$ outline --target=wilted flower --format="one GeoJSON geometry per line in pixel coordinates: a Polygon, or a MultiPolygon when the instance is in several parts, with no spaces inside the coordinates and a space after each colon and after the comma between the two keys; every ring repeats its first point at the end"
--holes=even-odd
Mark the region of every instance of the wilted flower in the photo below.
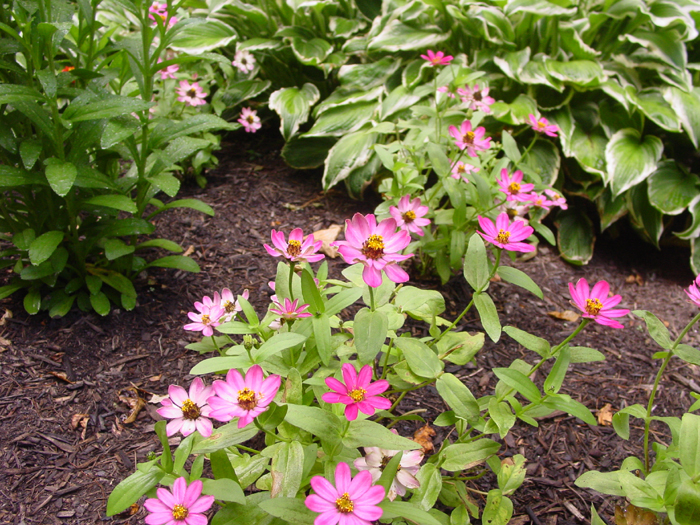
{"type": "Polygon", "coordinates": [[[377,225],[375,215],[369,213],[366,217],[356,212],[352,220],[346,220],[346,241],[338,241],[334,243],[345,260],[349,264],[360,263],[364,264],[363,279],[368,286],[377,288],[382,282],[381,270],[383,270],[391,281],[399,283],[408,281],[409,275],[396,263],[410,258],[413,254],[403,255],[398,253],[410,244],[410,234],[404,230],[396,231],[397,227],[396,222],[393,218],[386,219],[377,225]]]}
{"type": "Polygon", "coordinates": [[[314,521],[314,525],[371,525],[382,516],[383,510],[376,505],[384,499],[385,489],[379,485],[372,485],[372,475],[367,471],[359,472],[353,480],[348,463],[341,462],[336,466],[335,475],[335,486],[321,476],[313,476],[310,483],[316,493],[306,497],[305,504],[312,511],[321,513],[314,521]]]}
{"type": "Polygon", "coordinates": [[[195,322],[185,325],[183,328],[190,331],[201,331],[204,336],[209,336],[213,335],[213,328],[220,325],[220,320],[224,313],[224,309],[219,305],[215,304],[209,296],[205,296],[201,302],[195,302],[193,306],[198,310],[199,314],[192,312],[188,312],[188,317],[195,322]]]}
{"type": "Polygon", "coordinates": [[[351,421],[357,418],[358,410],[368,415],[373,415],[376,409],[387,409],[391,407],[391,401],[378,395],[389,389],[389,382],[381,379],[371,384],[372,374],[372,369],[371,365],[365,365],[360,371],[359,376],[352,364],[346,363],[341,368],[345,384],[332,377],[325,378],[326,385],[336,392],[327,392],[322,395],[322,400],[328,403],[342,403],[346,405],[345,412],[346,418],[351,421]]]}
{"type": "Polygon", "coordinates": [[[451,177],[455,179],[462,179],[466,183],[470,182],[469,181],[466,175],[470,173],[479,171],[479,168],[470,164],[465,163],[462,161],[458,161],[452,163],[451,170],[452,170],[451,177]]]}
{"type": "Polygon", "coordinates": [[[496,100],[489,96],[488,95],[490,88],[486,87],[480,89],[478,83],[472,88],[466,86],[457,90],[457,93],[460,95],[462,102],[468,104],[467,109],[479,110],[488,114],[491,112],[490,107],[496,100]]]}
{"type": "Polygon", "coordinates": [[[205,99],[208,93],[204,93],[198,82],[194,82],[191,84],[185,80],[179,82],[180,87],[176,91],[179,96],[178,96],[177,100],[192,106],[197,106],[206,104],[205,99]]]}
{"type": "Polygon", "coordinates": [[[392,206],[389,209],[391,215],[395,220],[398,227],[407,231],[415,233],[421,236],[425,235],[421,227],[430,224],[430,220],[421,218],[429,212],[428,206],[421,206],[421,198],[411,200],[409,195],[405,195],[399,200],[398,207],[392,206]]]}
{"type": "Polygon", "coordinates": [[[254,133],[262,127],[261,120],[257,115],[256,111],[249,108],[243,108],[240,115],[239,119],[237,120],[244,128],[246,132],[254,133]]]}
{"type": "Polygon", "coordinates": [[[575,287],[572,283],[569,283],[569,289],[572,299],[572,304],[577,307],[581,311],[584,318],[592,319],[599,324],[615,328],[624,328],[624,326],[612,318],[625,316],[629,313],[629,309],[612,309],[622,300],[620,295],[609,296],[610,287],[606,281],[601,281],[595,284],[589,292],[589,286],[585,278],[580,278],[575,287]]]}
{"type": "MultiPolygon", "coordinates": [[[[220,295],[215,291],[214,296],[213,303],[222,307],[224,311],[222,319],[223,322],[229,322],[239,312],[243,310],[239,303],[238,299],[236,299],[230,289],[224,288],[220,295]]],[[[246,289],[241,295],[245,300],[249,300],[249,291],[246,289]]]]}
{"type": "Polygon", "coordinates": [[[144,506],[150,513],[145,519],[146,525],[206,525],[209,521],[204,514],[211,506],[215,500],[214,496],[201,496],[203,485],[202,480],[196,480],[188,485],[184,477],[178,477],[173,484],[172,493],[163,487],[156,490],[157,498],[150,498],[145,501],[144,506]]]}
{"type": "MultiPolygon", "coordinates": [[[[389,490],[387,497],[392,501],[398,496],[405,496],[407,488],[412,489],[419,488],[420,484],[415,475],[420,468],[420,464],[423,460],[424,454],[422,450],[405,451],[400,461],[399,468],[389,490]]],[[[377,447],[364,447],[365,456],[354,460],[354,466],[360,471],[369,471],[372,476],[372,481],[376,483],[380,478],[384,469],[392,458],[399,452],[396,450],[388,450],[377,447]]],[[[391,429],[393,433],[398,434],[397,430],[391,429]]]]}
{"type": "Polygon", "coordinates": [[[484,139],[485,127],[479,127],[472,131],[472,125],[470,121],[464,121],[461,125],[459,129],[453,125],[449,126],[449,132],[455,140],[455,145],[461,150],[467,150],[467,154],[471,157],[477,157],[477,151],[487,150],[490,146],[490,136],[484,139]]]}
{"type": "Polygon", "coordinates": [[[240,50],[235,53],[232,63],[233,66],[243,73],[252,72],[255,66],[256,61],[253,55],[247,50],[240,50]]]}
{"type": "Polygon", "coordinates": [[[305,309],[309,307],[309,304],[298,305],[299,299],[292,301],[286,297],[282,303],[275,301],[273,302],[276,308],[271,308],[270,312],[274,313],[279,315],[282,322],[286,322],[301,318],[311,317],[313,315],[308,312],[304,312],[305,309]]]}
{"type": "Polygon", "coordinates": [[[228,371],[225,381],[217,380],[212,385],[215,395],[207,399],[211,409],[210,416],[216,420],[226,422],[239,416],[238,428],[242,428],[249,424],[259,415],[267,410],[269,405],[273,400],[281,384],[281,379],[279,375],[271,375],[263,380],[263,371],[259,365],[254,365],[248,371],[244,378],[235,368],[228,371]]]}
{"type": "Polygon", "coordinates": [[[547,119],[543,117],[538,120],[533,114],[529,114],[529,122],[533,130],[539,133],[543,133],[547,135],[552,137],[556,137],[559,129],[556,125],[550,124],[547,119]]]}
{"type": "Polygon", "coordinates": [[[692,284],[688,288],[684,290],[690,299],[696,306],[700,307],[700,289],[698,288],[700,285],[700,276],[698,276],[692,284]]]}
{"type": "Polygon", "coordinates": [[[500,191],[505,192],[507,201],[513,201],[528,202],[531,198],[529,194],[534,188],[534,184],[529,183],[525,184],[522,183],[523,177],[522,171],[518,170],[511,175],[508,174],[508,170],[504,168],[501,171],[501,178],[496,180],[500,191]]]}
{"type": "MultiPolygon", "coordinates": [[[[174,74],[179,70],[179,64],[173,64],[159,71],[162,80],[170,79],[174,79],[176,78],[174,74]]],[[[163,62],[159,58],[158,63],[163,62]]]]}
{"type": "Polygon", "coordinates": [[[565,198],[555,191],[550,189],[546,189],[544,193],[550,197],[551,205],[560,207],[561,209],[566,210],[568,206],[565,198]]]}
{"type": "Polygon", "coordinates": [[[290,232],[288,243],[285,239],[285,234],[272,229],[271,233],[271,237],[274,247],[264,244],[264,247],[269,254],[274,257],[282,256],[287,259],[294,262],[316,262],[323,259],[325,255],[317,253],[322,247],[323,241],[315,241],[313,234],[308,236],[304,240],[302,228],[295,228],[290,232]]]}
{"type": "Polygon", "coordinates": [[[503,212],[497,218],[495,226],[490,219],[478,215],[478,221],[480,226],[484,233],[477,231],[483,238],[498,247],[509,251],[530,252],[534,251],[535,247],[526,243],[518,242],[527,238],[533,233],[534,229],[523,222],[515,219],[511,224],[507,213],[503,212]]]}
{"type": "Polygon", "coordinates": [[[436,53],[431,50],[427,50],[427,55],[419,55],[431,64],[431,66],[438,66],[449,65],[453,58],[452,56],[446,56],[441,50],[436,53]]]}
{"type": "Polygon", "coordinates": [[[206,400],[211,396],[211,386],[205,386],[201,378],[196,377],[190,385],[189,393],[182,387],[175,385],[170,385],[168,391],[169,397],[161,401],[162,407],[157,410],[158,414],[168,419],[173,419],[166,425],[166,433],[169,437],[180,431],[184,437],[192,434],[196,429],[202,436],[207,437],[211,435],[213,427],[211,420],[207,418],[211,410],[206,400]]]}

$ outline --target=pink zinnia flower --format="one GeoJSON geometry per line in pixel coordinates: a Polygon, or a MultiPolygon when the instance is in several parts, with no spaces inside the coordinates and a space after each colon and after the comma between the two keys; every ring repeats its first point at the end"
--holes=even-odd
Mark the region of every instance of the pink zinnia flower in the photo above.
{"type": "Polygon", "coordinates": [[[347,363],[342,366],[343,383],[332,377],[325,378],[326,385],[336,392],[327,392],[322,395],[322,400],[330,404],[339,403],[346,404],[345,415],[349,421],[355,420],[358,414],[358,410],[368,415],[373,415],[376,409],[387,409],[391,407],[391,401],[378,395],[389,389],[389,382],[381,379],[371,384],[372,374],[372,369],[371,365],[365,365],[360,371],[359,376],[352,364],[347,363]]]}
{"type": "Polygon", "coordinates": [[[534,251],[535,247],[526,243],[519,242],[529,237],[535,231],[532,227],[525,225],[523,221],[517,220],[510,223],[509,218],[507,213],[503,212],[497,218],[495,226],[490,219],[478,215],[478,221],[480,226],[484,233],[477,231],[483,238],[498,247],[509,251],[530,252],[534,251]]]}
{"type": "MultiPolygon", "coordinates": [[[[424,454],[422,450],[405,451],[400,461],[400,466],[392,483],[387,496],[391,502],[398,496],[405,496],[407,488],[414,489],[419,488],[420,484],[415,475],[420,468],[420,464],[424,458],[424,454]]],[[[365,456],[354,460],[354,466],[360,471],[369,471],[372,476],[372,480],[375,484],[380,478],[384,469],[388,463],[398,452],[397,450],[388,450],[377,447],[364,447],[365,456]]],[[[392,433],[399,434],[395,429],[391,429],[392,433]]]]}
{"type": "Polygon", "coordinates": [[[255,67],[256,60],[252,54],[247,50],[240,50],[235,53],[232,63],[233,66],[243,73],[252,72],[255,67]]]}
{"type": "MultiPolygon", "coordinates": [[[[159,71],[162,80],[170,79],[174,79],[176,78],[174,74],[179,70],[179,64],[173,64],[159,71]]],[[[163,62],[159,58],[158,63],[163,62]]]]}
{"type": "Polygon", "coordinates": [[[259,365],[254,365],[248,371],[244,378],[236,369],[229,370],[225,381],[217,380],[212,385],[215,395],[207,399],[211,408],[210,417],[223,422],[227,422],[239,416],[238,428],[243,428],[253,421],[259,415],[267,410],[269,405],[273,400],[281,384],[281,379],[279,375],[271,375],[263,381],[263,371],[259,365]]]}
{"type": "Polygon", "coordinates": [[[511,175],[508,174],[508,170],[504,168],[501,171],[501,178],[496,180],[500,190],[505,193],[507,201],[514,201],[527,202],[531,200],[531,196],[529,194],[534,188],[534,184],[529,183],[525,184],[522,183],[523,175],[522,171],[518,170],[511,175]]]}
{"type": "Polygon", "coordinates": [[[270,312],[280,315],[283,322],[289,321],[301,318],[311,317],[313,315],[308,312],[304,312],[305,309],[309,307],[309,304],[298,305],[299,299],[292,301],[286,297],[282,303],[274,301],[275,308],[271,308],[270,312]]]}
{"type": "Polygon", "coordinates": [[[470,164],[465,163],[462,161],[458,161],[452,163],[452,170],[451,177],[455,179],[462,179],[466,183],[470,182],[469,181],[466,175],[470,173],[479,171],[479,168],[470,164]]]}
{"type": "Polygon", "coordinates": [[[204,93],[198,82],[194,82],[191,84],[185,80],[179,82],[180,87],[176,91],[179,96],[178,96],[177,100],[192,106],[205,105],[207,93],[204,93]]]}
{"type": "Polygon", "coordinates": [[[690,299],[696,306],[700,307],[700,289],[698,288],[700,285],[700,276],[698,276],[692,284],[688,288],[684,290],[690,299]]]}
{"type": "Polygon", "coordinates": [[[496,100],[489,96],[488,95],[490,88],[486,87],[480,89],[478,83],[472,88],[466,86],[457,90],[457,92],[461,97],[462,102],[468,104],[467,109],[480,110],[488,114],[491,112],[490,107],[496,100]]]}
{"type": "Polygon", "coordinates": [[[409,233],[404,230],[396,231],[397,227],[396,222],[393,218],[386,219],[377,225],[375,216],[371,214],[364,216],[357,212],[351,220],[346,220],[346,241],[338,241],[333,243],[348,264],[363,263],[363,280],[368,286],[377,288],[382,282],[381,270],[383,270],[391,281],[401,283],[409,280],[409,275],[396,263],[410,258],[413,254],[401,255],[400,251],[407,247],[411,240],[409,233]]]}
{"type": "Polygon", "coordinates": [[[565,211],[568,207],[566,199],[555,191],[550,189],[546,189],[544,193],[550,197],[551,205],[558,206],[565,211]]]}
{"type": "Polygon", "coordinates": [[[442,86],[437,88],[437,92],[442,93],[446,93],[447,96],[451,98],[455,98],[455,94],[451,92],[449,87],[447,86],[442,86]]]}
{"type": "Polygon", "coordinates": [[[405,195],[399,200],[398,207],[392,206],[389,209],[391,215],[396,222],[398,227],[404,230],[418,234],[420,236],[424,235],[422,227],[430,224],[430,220],[421,218],[429,212],[428,206],[421,206],[421,198],[410,200],[410,195],[405,195]]]}
{"type": "Polygon", "coordinates": [[[239,119],[237,120],[244,128],[246,132],[254,133],[262,127],[261,120],[257,115],[256,111],[249,108],[243,108],[240,115],[239,119]]]}
{"type": "Polygon", "coordinates": [[[305,504],[312,511],[322,513],[314,520],[314,525],[371,525],[382,516],[383,510],[376,505],[384,499],[385,489],[379,485],[372,485],[372,475],[367,471],[359,472],[353,480],[348,463],[339,462],[335,471],[335,486],[321,476],[315,476],[311,479],[310,483],[315,493],[306,497],[305,504]]]}
{"type": "Polygon", "coordinates": [[[556,125],[550,124],[547,119],[543,117],[538,120],[533,114],[529,114],[529,121],[531,126],[533,130],[539,133],[543,133],[549,136],[553,137],[557,137],[557,133],[559,129],[556,125]]]}
{"type": "Polygon", "coordinates": [[[545,195],[539,194],[536,192],[531,192],[528,196],[531,206],[535,208],[539,208],[544,210],[549,211],[553,203],[547,199],[545,195]]]}
{"type": "Polygon", "coordinates": [[[211,410],[206,401],[211,396],[211,386],[205,386],[201,378],[196,377],[190,385],[189,393],[182,387],[175,385],[170,385],[168,391],[169,397],[161,401],[162,407],[157,410],[158,414],[168,419],[173,419],[166,425],[166,432],[168,436],[181,432],[183,436],[187,436],[198,430],[203,437],[210,437],[213,427],[211,420],[207,418],[211,410]]]}
{"type": "Polygon", "coordinates": [[[489,149],[491,137],[484,138],[485,127],[479,127],[472,131],[472,126],[470,121],[464,121],[461,125],[460,129],[453,125],[449,126],[449,132],[455,140],[455,145],[461,150],[467,150],[467,154],[471,157],[477,157],[477,151],[489,149]]]}
{"type": "Polygon", "coordinates": [[[201,480],[196,480],[188,485],[184,477],[178,477],[172,485],[172,493],[163,487],[156,490],[157,498],[150,498],[145,501],[144,506],[150,513],[145,519],[146,525],[207,525],[208,519],[204,514],[213,504],[215,496],[201,496],[203,484],[201,480]]]}
{"type": "Polygon", "coordinates": [[[168,30],[177,23],[177,17],[172,17],[168,18],[167,3],[160,3],[156,1],[149,8],[149,19],[153,20],[153,25],[157,25],[157,21],[156,16],[162,20],[163,24],[167,24],[168,30]]]}
{"type": "Polygon", "coordinates": [[[576,287],[571,283],[569,283],[569,289],[572,299],[571,303],[581,311],[584,318],[592,319],[599,324],[615,328],[624,328],[624,326],[612,318],[625,316],[631,311],[627,309],[611,309],[615,306],[622,300],[620,295],[609,296],[610,287],[606,281],[601,281],[595,284],[589,292],[589,286],[586,279],[582,278],[577,282],[576,287]]]}
{"type": "Polygon", "coordinates": [[[430,62],[431,66],[438,66],[449,65],[453,58],[452,56],[446,56],[441,50],[436,53],[431,50],[427,50],[427,55],[419,55],[424,59],[429,62],[430,62]]]}
{"type": "Polygon", "coordinates": [[[190,331],[201,331],[204,337],[213,335],[213,328],[220,325],[220,320],[225,310],[219,305],[215,304],[209,296],[205,296],[201,302],[195,302],[193,306],[198,310],[199,314],[192,312],[188,312],[188,317],[195,322],[185,325],[183,328],[190,331]]]}
{"type": "Polygon", "coordinates": [[[304,240],[302,228],[295,228],[290,232],[288,243],[285,239],[285,234],[272,229],[271,233],[271,237],[274,248],[264,243],[264,247],[271,256],[276,257],[282,256],[287,259],[294,262],[316,262],[323,259],[325,255],[317,253],[323,245],[322,241],[315,242],[314,235],[308,235],[304,240]]]}
{"type": "MultiPolygon", "coordinates": [[[[236,313],[242,311],[239,301],[234,296],[230,289],[224,288],[219,296],[218,292],[214,293],[213,303],[223,308],[224,312],[222,318],[223,322],[228,322],[235,317],[236,313]]],[[[249,292],[246,288],[241,295],[245,300],[249,300],[249,292]]]]}

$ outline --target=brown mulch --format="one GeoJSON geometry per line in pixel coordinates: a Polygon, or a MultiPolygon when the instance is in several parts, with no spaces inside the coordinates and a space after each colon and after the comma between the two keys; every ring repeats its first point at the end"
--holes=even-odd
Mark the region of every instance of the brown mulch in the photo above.
{"type": "MultiPolygon", "coordinates": [[[[0,323],[0,524],[91,524],[103,522],[143,523],[144,510],[131,517],[105,518],[105,502],[112,488],[160,445],[152,431],[158,406],[148,403],[132,424],[121,422],[131,409],[119,399],[135,392],[148,400],[150,393],[165,394],[170,383],[189,384],[188,372],[202,357],[183,347],[200,338],[181,329],[193,301],[228,286],[237,294],[247,288],[259,313],[270,303],[268,281],[274,278],[277,261],[267,255],[262,246],[272,228],[287,232],[297,226],[308,232],[339,224],[356,212],[369,213],[375,203],[350,201],[341,190],[322,194],[318,172],[293,172],[279,158],[280,143],[269,135],[235,136],[236,143],[226,144],[220,168],[210,175],[206,189],[186,184],[180,197],[196,197],[215,207],[215,218],[182,208],[158,217],[158,235],[179,242],[203,268],[200,274],[158,269],[137,283],[140,302],[133,312],[114,310],[105,318],[73,312],[61,319],[26,315],[19,296],[1,302],[0,314],[11,311],[0,323]]],[[[493,282],[490,289],[504,322],[557,343],[571,333],[577,323],[554,319],[547,312],[572,310],[566,284],[585,276],[589,281],[608,280],[615,292],[623,295],[623,307],[653,310],[676,335],[696,312],[681,290],[694,278],[687,266],[687,251],[667,248],[661,255],[626,232],[615,240],[600,239],[592,264],[579,269],[560,261],[555,250],[541,246],[537,258],[517,264],[544,289],[544,301],[505,283],[493,282]]],[[[641,455],[641,428],[633,419],[630,442],[620,440],[609,425],[592,427],[570,416],[556,414],[540,420],[538,429],[518,423],[502,448],[503,457],[521,453],[527,457],[528,478],[515,496],[515,524],[560,525],[587,523],[592,502],[611,524],[616,501],[575,487],[574,480],[587,469],[614,470],[627,455],[641,455]]],[[[651,358],[656,349],[639,318],[624,318],[624,331],[590,325],[573,344],[595,347],[606,355],[607,361],[572,365],[563,390],[596,412],[609,403],[614,411],[634,403],[645,404],[659,363],[651,358]]],[[[488,342],[473,365],[447,368],[466,382],[477,397],[491,393],[496,382],[491,368],[508,365],[515,357],[532,362],[537,357],[504,334],[498,345],[488,342]]],[[[700,392],[700,370],[675,359],[658,395],[655,415],[680,415],[693,401],[688,392],[700,392]]],[[[423,408],[428,422],[446,408],[433,388],[407,397],[398,408],[402,412],[423,408]]],[[[458,315],[471,293],[461,277],[438,289],[445,293],[448,318],[458,315]]],[[[469,331],[481,329],[475,317],[468,315],[460,326],[469,331]]],[[[398,428],[407,433],[418,429],[419,422],[405,422],[398,428]]],[[[652,427],[658,440],[669,439],[665,427],[652,427]]],[[[448,429],[437,428],[436,444],[446,437],[448,429]]],[[[334,259],[330,270],[337,273],[345,264],[334,259]]],[[[438,287],[433,281],[418,281],[415,286],[438,287]]],[[[691,345],[699,342],[696,330],[688,334],[691,345]]],[[[483,506],[483,497],[476,493],[473,498],[483,506]]]]}

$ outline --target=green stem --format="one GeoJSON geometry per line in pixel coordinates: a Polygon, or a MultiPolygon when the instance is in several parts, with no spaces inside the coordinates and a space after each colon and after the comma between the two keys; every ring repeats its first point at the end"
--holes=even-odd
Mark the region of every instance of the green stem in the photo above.
{"type": "Polygon", "coordinates": [[[225,355],[223,354],[221,349],[216,341],[215,336],[212,334],[211,338],[214,345],[220,356],[221,356],[225,355]]]}
{"type": "Polygon", "coordinates": [[[289,439],[283,438],[280,436],[263,428],[256,418],[253,421],[256,427],[260,430],[266,434],[272,436],[275,440],[279,441],[290,442],[292,441],[289,439]]]}
{"type": "Polygon", "coordinates": [[[368,285],[370,300],[370,309],[373,313],[375,310],[375,305],[374,292],[373,287],[372,287],[368,285]]]}
{"type": "Polygon", "coordinates": [[[528,154],[534,145],[538,138],[538,135],[536,131],[533,139],[525,151],[517,162],[514,162],[513,170],[515,170],[520,163],[528,154]]]}
{"type": "Polygon", "coordinates": [[[386,376],[388,372],[388,362],[389,358],[393,345],[394,339],[390,339],[390,342],[386,351],[382,367],[382,373],[380,379],[385,379],[386,376]]]}
{"type": "Polygon", "coordinates": [[[254,449],[240,444],[236,444],[235,446],[240,449],[249,452],[256,454],[260,454],[260,451],[254,449]]]}
{"type": "Polygon", "coordinates": [[[290,269],[289,274],[289,286],[288,284],[289,289],[290,301],[294,302],[293,289],[293,283],[295,264],[293,261],[289,261],[289,265],[290,269]]]}

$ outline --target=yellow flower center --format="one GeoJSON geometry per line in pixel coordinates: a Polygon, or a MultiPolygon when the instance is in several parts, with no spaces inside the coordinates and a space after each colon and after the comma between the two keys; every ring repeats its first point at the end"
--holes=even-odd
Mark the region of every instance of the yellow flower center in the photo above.
{"type": "Polygon", "coordinates": [[[366,390],[362,389],[356,389],[349,392],[348,391],[348,396],[355,402],[360,402],[364,400],[366,394],[366,390]]]}
{"type": "Polygon", "coordinates": [[[255,116],[251,114],[247,116],[246,119],[248,123],[253,124],[255,121],[255,116]]]}
{"type": "Polygon", "coordinates": [[[403,214],[403,220],[406,222],[411,222],[415,220],[416,216],[415,212],[412,210],[410,210],[403,214]]]}
{"type": "Polygon", "coordinates": [[[544,130],[547,126],[547,124],[546,123],[542,121],[538,121],[537,125],[538,129],[544,130]]]}
{"type": "Polygon", "coordinates": [[[471,131],[467,131],[463,136],[463,142],[468,143],[473,143],[475,137],[475,133],[471,131]]]}
{"type": "Polygon", "coordinates": [[[384,244],[382,236],[374,234],[370,236],[368,240],[364,243],[361,251],[364,256],[371,259],[375,260],[381,258],[384,254],[384,244]]]}
{"type": "Polygon", "coordinates": [[[465,164],[461,163],[459,163],[457,167],[457,172],[460,173],[464,173],[467,171],[466,166],[465,164]]]}
{"type": "Polygon", "coordinates": [[[296,256],[300,255],[301,251],[301,242],[296,240],[290,240],[288,243],[287,251],[288,255],[292,256],[296,256]]]}
{"type": "Polygon", "coordinates": [[[188,96],[191,97],[196,97],[197,95],[197,91],[193,88],[191,88],[187,93],[188,96]]]}
{"type": "Polygon", "coordinates": [[[172,515],[175,520],[183,520],[188,517],[189,513],[188,510],[182,505],[178,504],[173,507],[172,511],[172,515]]]}
{"type": "Polygon", "coordinates": [[[201,323],[205,325],[209,325],[211,322],[209,315],[205,314],[201,316],[201,323]]]}
{"type": "Polygon", "coordinates": [[[500,229],[498,234],[497,237],[497,241],[502,244],[507,244],[509,240],[510,235],[510,231],[505,231],[502,229],[500,229]]]}
{"type": "Polygon", "coordinates": [[[336,500],[336,506],[338,511],[344,514],[352,513],[354,509],[354,504],[350,499],[348,493],[344,493],[341,497],[336,500]]]}
{"type": "Polygon", "coordinates": [[[222,305],[226,312],[230,314],[231,313],[235,312],[235,303],[230,301],[227,301],[222,305]]]}
{"type": "Polygon", "coordinates": [[[253,410],[257,406],[257,402],[255,392],[246,387],[238,392],[238,402],[239,406],[245,410],[253,410]]]}
{"type": "Polygon", "coordinates": [[[508,186],[508,190],[511,194],[515,194],[519,193],[521,187],[519,183],[515,182],[513,182],[508,186]]]}
{"type": "Polygon", "coordinates": [[[183,403],[181,408],[184,418],[190,420],[197,420],[200,416],[200,410],[197,404],[190,399],[186,399],[183,403]]]}
{"type": "Polygon", "coordinates": [[[585,309],[587,313],[594,316],[598,315],[603,306],[599,299],[595,298],[593,299],[586,299],[586,304],[585,309]]]}

